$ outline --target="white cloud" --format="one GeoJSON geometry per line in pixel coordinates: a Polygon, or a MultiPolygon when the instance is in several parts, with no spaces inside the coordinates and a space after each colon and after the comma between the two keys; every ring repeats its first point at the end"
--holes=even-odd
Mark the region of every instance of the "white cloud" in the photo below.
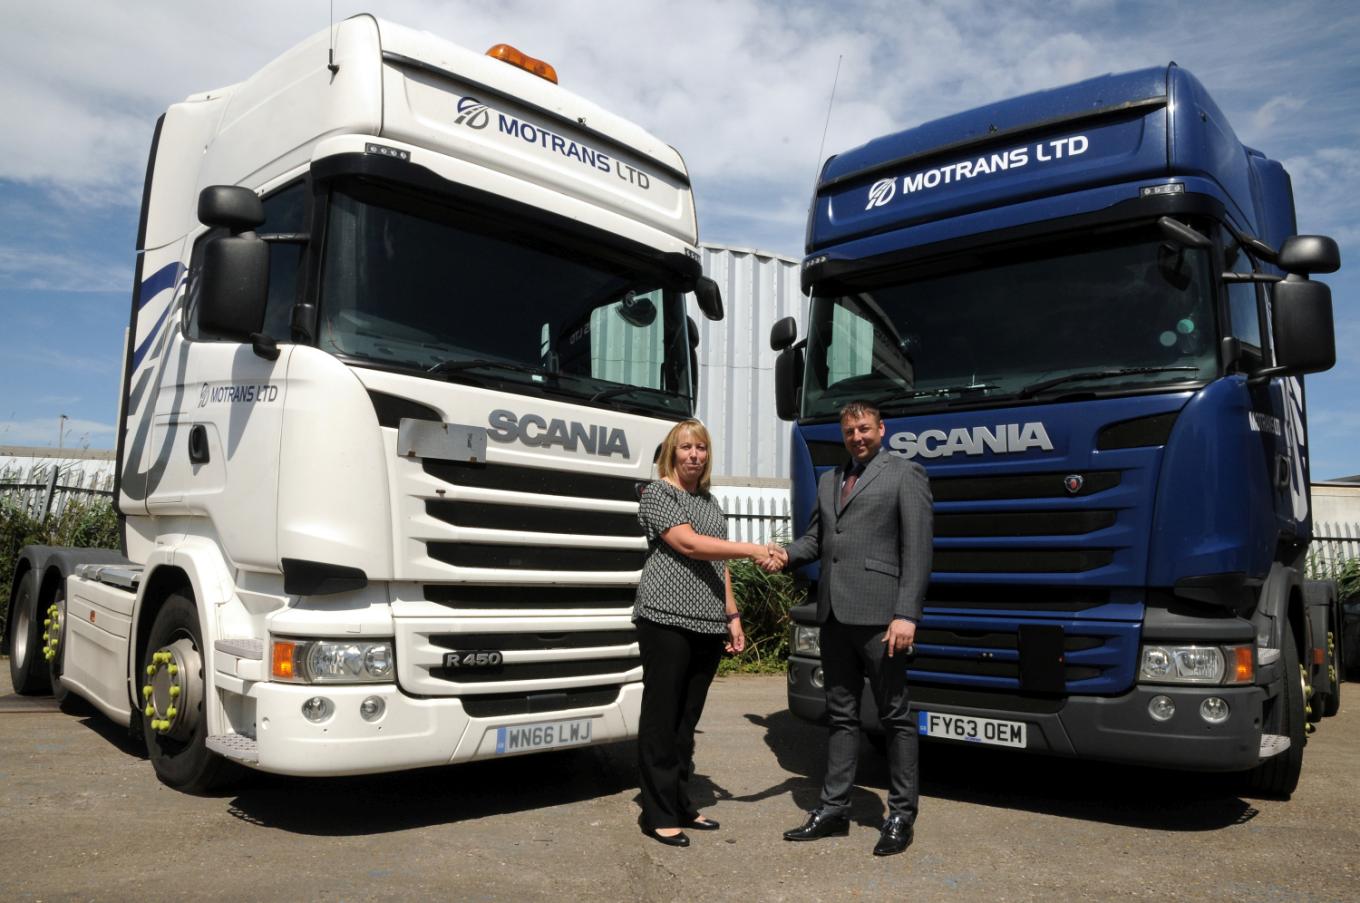
{"type": "MultiPolygon", "coordinates": [[[[58,446],[59,419],[54,418],[0,421],[0,445],[13,445],[58,446]]],[[[78,448],[111,438],[114,432],[114,425],[83,419],[67,419],[61,442],[63,447],[78,448]]]]}
{"type": "Polygon", "coordinates": [[[119,263],[90,259],[80,256],[73,248],[70,254],[36,251],[26,248],[0,246],[0,286],[16,288],[81,292],[128,292],[131,284],[132,262],[130,253],[128,263],[119,263]]]}

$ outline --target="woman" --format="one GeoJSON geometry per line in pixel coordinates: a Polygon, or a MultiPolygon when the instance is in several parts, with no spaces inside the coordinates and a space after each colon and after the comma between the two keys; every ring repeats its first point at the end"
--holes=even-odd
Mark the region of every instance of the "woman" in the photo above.
{"type": "Polygon", "coordinates": [[[665,844],[684,847],[690,843],[683,829],[717,830],[718,822],[700,816],[688,797],[688,782],[693,773],[694,732],[723,650],[737,654],[745,648],[745,639],[724,560],[739,558],[767,559],[767,546],[726,541],[725,515],[708,492],[712,465],[708,430],[698,420],[686,420],[676,425],[666,437],[657,460],[660,479],[648,485],[641,497],[639,516],[649,543],[649,553],[642,572],[633,615],[642,660],[644,686],[638,744],[644,833],[665,844]]]}

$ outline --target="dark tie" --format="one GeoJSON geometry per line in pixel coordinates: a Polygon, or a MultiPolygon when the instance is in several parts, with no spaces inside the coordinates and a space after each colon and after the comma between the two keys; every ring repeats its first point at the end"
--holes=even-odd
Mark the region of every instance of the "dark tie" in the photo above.
{"type": "Polygon", "coordinates": [[[841,493],[841,507],[845,505],[852,492],[860,473],[860,467],[854,467],[848,471],[841,493]]]}

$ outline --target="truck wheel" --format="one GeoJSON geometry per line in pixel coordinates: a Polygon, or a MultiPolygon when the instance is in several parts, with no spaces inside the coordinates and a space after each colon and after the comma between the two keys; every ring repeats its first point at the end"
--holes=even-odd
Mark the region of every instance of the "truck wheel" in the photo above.
{"type": "Polygon", "coordinates": [[[64,651],[66,610],[64,586],[58,586],[53,599],[46,609],[43,620],[45,625],[45,640],[42,652],[46,665],[52,695],[63,709],[67,707],[71,694],[60,681],[64,651]]]}
{"type": "Polygon", "coordinates": [[[196,608],[191,598],[177,592],[170,596],[155,618],[142,665],[140,694],[142,726],[149,757],[159,779],[169,786],[190,793],[204,793],[219,785],[229,774],[228,763],[206,749],[207,729],[203,645],[196,608]]]}
{"type": "Polygon", "coordinates": [[[12,684],[15,692],[22,695],[42,695],[50,692],[51,688],[47,667],[42,652],[45,643],[43,619],[37,611],[38,583],[37,574],[30,569],[21,579],[16,591],[12,608],[12,622],[9,627],[10,637],[10,671],[12,684]]]}
{"type": "Polygon", "coordinates": [[[1290,745],[1288,749],[1266,760],[1248,773],[1248,785],[1252,790],[1268,796],[1288,799],[1297,786],[1301,772],[1305,734],[1304,694],[1299,661],[1292,625],[1286,623],[1281,653],[1282,684],[1274,700],[1269,703],[1263,719],[1263,733],[1282,735],[1289,739],[1290,745]]]}

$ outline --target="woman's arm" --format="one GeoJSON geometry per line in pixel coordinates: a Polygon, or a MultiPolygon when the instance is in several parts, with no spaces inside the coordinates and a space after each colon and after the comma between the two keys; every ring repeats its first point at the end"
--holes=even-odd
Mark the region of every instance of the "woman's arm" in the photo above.
{"type": "Polygon", "coordinates": [[[713,561],[746,558],[762,560],[768,557],[769,551],[766,546],[752,543],[735,542],[699,534],[693,528],[691,524],[683,523],[671,527],[661,533],[661,538],[674,550],[688,557],[698,560],[713,561]]]}
{"type": "Polygon", "coordinates": [[[739,654],[745,650],[745,638],[732,587],[730,570],[724,567],[725,577],[725,614],[727,618],[728,638],[724,649],[730,654],[739,654]]]}

